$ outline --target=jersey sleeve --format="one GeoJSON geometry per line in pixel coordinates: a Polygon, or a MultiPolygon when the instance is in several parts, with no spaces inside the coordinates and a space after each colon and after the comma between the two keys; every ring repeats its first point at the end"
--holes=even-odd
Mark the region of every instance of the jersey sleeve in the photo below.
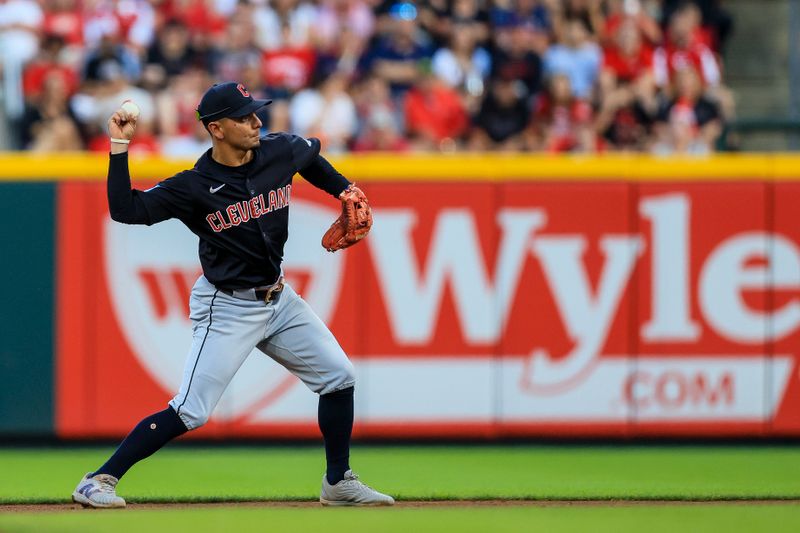
{"type": "Polygon", "coordinates": [[[300,174],[309,182],[316,187],[325,191],[334,197],[338,197],[340,193],[350,185],[350,182],[343,176],[321,155],[317,155],[313,162],[300,171],[300,174]]]}
{"type": "Polygon", "coordinates": [[[285,134],[290,145],[294,167],[298,172],[304,169],[314,162],[321,149],[321,145],[319,140],[315,138],[311,138],[307,139],[300,136],[289,134],[285,134]]]}
{"type": "Polygon", "coordinates": [[[182,172],[160,182],[153,187],[144,191],[134,190],[134,194],[140,198],[148,214],[149,224],[154,224],[172,218],[177,218],[183,220],[190,218],[193,210],[191,172],[182,172]]]}
{"type": "Polygon", "coordinates": [[[164,220],[175,217],[181,218],[191,212],[191,192],[185,176],[185,172],[163,181],[156,186],[146,191],[132,190],[128,162],[128,153],[124,153],[110,155],[107,188],[107,192],[110,216],[115,221],[128,224],[142,224],[151,225],[164,220]]]}
{"type": "Polygon", "coordinates": [[[192,211],[190,183],[187,178],[187,172],[183,172],[163,181],[151,189],[141,191],[131,188],[131,177],[128,168],[128,152],[112,154],[109,160],[108,171],[108,208],[112,220],[126,224],[143,224],[150,225],[173,217],[184,218],[192,211]]]}

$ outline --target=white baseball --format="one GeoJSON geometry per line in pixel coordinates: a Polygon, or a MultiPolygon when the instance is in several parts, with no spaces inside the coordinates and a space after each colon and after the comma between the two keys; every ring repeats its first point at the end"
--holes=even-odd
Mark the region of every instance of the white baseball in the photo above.
{"type": "Polygon", "coordinates": [[[121,109],[126,112],[131,119],[137,119],[140,113],[140,109],[137,104],[130,100],[126,100],[121,104],[121,109]]]}

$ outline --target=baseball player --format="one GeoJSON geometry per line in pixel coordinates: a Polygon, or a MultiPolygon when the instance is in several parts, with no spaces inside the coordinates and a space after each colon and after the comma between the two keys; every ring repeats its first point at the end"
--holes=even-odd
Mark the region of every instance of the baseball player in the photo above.
{"type": "Polygon", "coordinates": [[[255,112],[272,101],[253,99],[243,85],[232,82],[213,85],[203,96],[196,112],[212,138],[212,148],[200,157],[193,168],[177,174],[145,191],[131,189],[127,151],[136,129],[136,116],[124,105],[108,120],[111,148],[107,187],[111,219],[122,223],[151,225],[175,217],[199,237],[199,255],[203,273],[191,291],[190,305],[193,339],[178,393],[169,401],[167,408],[143,419],[127,436],[105,464],[82,478],[72,495],[74,502],[97,508],[125,507],[125,500],[115,494],[118,480],[136,463],[154,453],[171,440],[205,424],[230,381],[255,346],[285,367],[319,395],[318,420],[324,440],[327,463],[320,496],[322,505],[394,505],[394,499],[363,484],[349,466],[349,449],[353,420],[354,368],[330,331],[306,303],[283,279],[281,265],[287,232],[293,175],[297,172],[314,185],[342,201],[342,213],[323,237],[323,246],[331,251],[348,247],[364,237],[372,225],[372,215],[365,195],[320,156],[320,141],[283,133],[272,133],[260,138],[261,123],[255,112]]]}

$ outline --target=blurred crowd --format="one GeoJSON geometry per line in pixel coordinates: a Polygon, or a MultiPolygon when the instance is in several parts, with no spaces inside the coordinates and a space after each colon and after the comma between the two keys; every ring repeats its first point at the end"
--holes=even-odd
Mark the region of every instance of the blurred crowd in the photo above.
{"type": "Polygon", "coordinates": [[[210,146],[208,135],[194,112],[203,90],[217,81],[240,80],[254,96],[274,99],[261,116],[265,131],[287,131],[321,138],[326,152],[367,151],[463,151],[599,152],[632,151],[703,154],[713,151],[723,127],[735,112],[731,91],[725,85],[721,58],[732,27],[731,16],[719,6],[720,0],[40,0],[0,0],[0,54],[5,114],[18,149],[41,151],[109,150],[105,122],[124,99],[133,99],[142,110],[132,151],[193,158],[210,146]]]}

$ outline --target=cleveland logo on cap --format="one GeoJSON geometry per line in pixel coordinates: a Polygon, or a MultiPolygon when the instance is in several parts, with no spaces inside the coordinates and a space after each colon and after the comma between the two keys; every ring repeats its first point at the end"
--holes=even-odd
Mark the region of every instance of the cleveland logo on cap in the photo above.
{"type": "Polygon", "coordinates": [[[232,82],[227,82],[214,85],[205,92],[196,110],[197,120],[210,121],[225,118],[236,118],[246,116],[271,103],[273,100],[263,99],[254,99],[242,83],[232,82]]]}

